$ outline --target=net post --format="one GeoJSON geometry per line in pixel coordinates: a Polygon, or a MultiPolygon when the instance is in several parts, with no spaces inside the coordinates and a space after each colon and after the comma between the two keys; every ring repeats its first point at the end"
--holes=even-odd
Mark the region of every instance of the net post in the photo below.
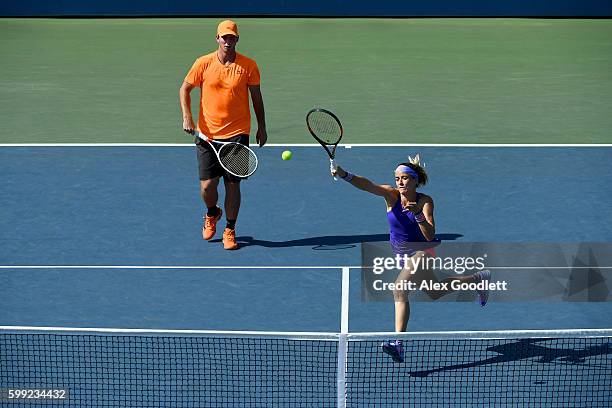
{"type": "Polygon", "coordinates": [[[346,378],[347,364],[348,342],[347,333],[348,335],[349,311],[349,297],[350,267],[342,267],[342,281],[341,304],[341,330],[339,336],[337,370],[337,394],[338,408],[346,408],[346,378]]]}

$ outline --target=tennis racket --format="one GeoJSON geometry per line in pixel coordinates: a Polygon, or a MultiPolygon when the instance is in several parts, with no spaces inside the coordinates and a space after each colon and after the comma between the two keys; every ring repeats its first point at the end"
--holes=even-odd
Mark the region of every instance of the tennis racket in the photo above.
{"type": "MultiPolygon", "coordinates": [[[[343,128],[338,117],[329,110],[318,108],[310,110],[307,114],[306,121],[308,129],[311,134],[322,146],[327,153],[330,159],[330,168],[336,170],[335,155],[336,149],[343,135],[343,128]]],[[[333,180],[338,180],[335,176],[333,180]]]]}
{"type": "Polygon", "coordinates": [[[222,168],[232,175],[243,178],[249,177],[257,170],[258,164],[258,159],[254,151],[247,146],[236,142],[224,142],[211,139],[200,132],[196,132],[196,136],[210,144],[216,155],[222,168]]]}

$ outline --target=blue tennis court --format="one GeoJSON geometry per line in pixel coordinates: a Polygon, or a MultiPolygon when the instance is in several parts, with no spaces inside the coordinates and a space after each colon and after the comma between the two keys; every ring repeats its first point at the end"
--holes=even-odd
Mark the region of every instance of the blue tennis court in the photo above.
{"type": "MultiPolygon", "coordinates": [[[[394,364],[378,347],[390,334],[341,335],[337,333],[390,332],[394,306],[387,302],[363,302],[360,294],[361,245],[387,242],[388,236],[382,201],[333,180],[326,171],[328,163],[317,147],[295,147],[293,161],[279,160],[283,146],[260,149],[261,167],[256,176],[243,184],[244,199],[238,226],[239,251],[223,251],[220,240],[202,241],[200,230],[203,211],[198,192],[192,146],[17,147],[0,148],[2,174],[0,268],[2,325],[26,328],[3,328],[2,349],[7,351],[1,383],[8,387],[36,387],[69,392],[68,406],[262,406],[364,405],[393,406],[487,402],[497,406],[523,405],[536,400],[543,406],[563,406],[567,400],[603,408],[610,399],[610,331],[593,329],[610,327],[611,302],[490,302],[484,310],[469,302],[412,302],[412,315],[405,338],[406,364],[394,364]],[[472,330],[470,338],[445,337],[439,330],[472,330]],[[403,378],[403,390],[391,393],[388,376],[403,378]],[[538,329],[534,332],[490,331],[510,329],[538,329]],[[420,341],[416,331],[437,331],[429,334],[420,341]],[[560,328],[585,330],[541,331],[560,328]]],[[[437,236],[444,242],[609,242],[612,233],[600,223],[612,215],[606,200],[610,194],[610,148],[509,147],[354,147],[340,150],[339,163],[380,182],[390,179],[389,169],[410,154],[421,153],[432,180],[425,191],[436,199],[437,236]],[[587,198],[589,211],[575,210],[587,198]]]]}
{"type": "MultiPolygon", "coordinates": [[[[203,208],[198,193],[194,150],[190,147],[29,147],[0,148],[2,175],[1,262],[2,288],[0,299],[3,324],[47,326],[305,331],[338,331],[340,308],[340,271],[309,269],[227,269],[233,266],[360,266],[360,244],[388,241],[388,232],[382,200],[330,179],[325,155],[316,147],[294,147],[294,160],[280,161],[281,146],[258,149],[262,161],[257,175],[243,184],[243,202],[236,235],[243,248],[234,252],[223,251],[219,238],[207,243],[200,236],[203,208]],[[14,269],[9,266],[46,266],[46,269],[14,269]],[[188,269],[201,266],[220,266],[226,269],[188,269]]],[[[444,241],[469,242],[610,242],[612,233],[601,221],[612,218],[608,200],[612,191],[610,148],[592,147],[356,147],[339,150],[339,163],[378,182],[392,182],[389,171],[409,154],[420,153],[432,178],[425,191],[436,199],[437,235],[444,241]],[[581,208],[588,199],[588,212],[581,208]]],[[[458,330],[576,328],[602,328],[610,326],[610,303],[563,302],[492,302],[484,311],[472,304],[446,302],[416,303],[413,307],[409,330],[458,330]],[[469,318],[456,319],[456,310],[466,313],[469,318]]],[[[360,274],[351,272],[351,329],[359,331],[389,331],[392,327],[392,305],[360,302],[360,274]]]]}

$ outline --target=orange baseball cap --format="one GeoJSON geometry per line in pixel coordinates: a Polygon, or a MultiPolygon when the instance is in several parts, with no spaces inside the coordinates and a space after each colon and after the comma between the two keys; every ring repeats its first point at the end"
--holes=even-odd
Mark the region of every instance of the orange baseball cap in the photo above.
{"type": "Polygon", "coordinates": [[[238,31],[237,24],[234,22],[230,20],[225,20],[221,22],[218,24],[217,35],[222,36],[230,34],[235,36],[237,37],[239,36],[238,31]]]}

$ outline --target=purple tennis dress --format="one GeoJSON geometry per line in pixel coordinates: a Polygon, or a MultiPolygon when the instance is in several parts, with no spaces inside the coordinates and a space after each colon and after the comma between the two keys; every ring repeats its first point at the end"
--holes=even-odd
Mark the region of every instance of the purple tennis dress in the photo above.
{"type": "MultiPolygon", "coordinates": [[[[401,255],[412,255],[417,249],[410,243],[421,242],[429,242],[422,233],[415,219],[415,215],[410,211],[403,210],[401,203],[401,198],[398,198],[390,211],[386,213],[390,228],[390,243],[394,253],[401,255]]],[[[417,192],[417,202],[421,194],[417,192]]]]}

